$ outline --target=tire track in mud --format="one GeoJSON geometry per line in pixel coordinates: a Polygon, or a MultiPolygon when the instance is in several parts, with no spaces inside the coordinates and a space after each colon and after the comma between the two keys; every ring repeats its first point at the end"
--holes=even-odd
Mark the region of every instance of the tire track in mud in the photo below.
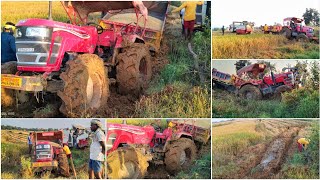
{"type": "Polygon", "coordinates": [[[246,151],[241,154],[236,162],[237,167],[239,168],[238,172],[230,177],[228,178],[249,179],[262,179],[271,178],[275,176],[281,169],[281,167],[285,160],[288,154],[289,149],[291,148],[294,141],[299,132],[301,127],[290,127],[284,131],[277,136],[269,143],[264,143],[258,144],[254,146],[249,147],[246,151]]]}

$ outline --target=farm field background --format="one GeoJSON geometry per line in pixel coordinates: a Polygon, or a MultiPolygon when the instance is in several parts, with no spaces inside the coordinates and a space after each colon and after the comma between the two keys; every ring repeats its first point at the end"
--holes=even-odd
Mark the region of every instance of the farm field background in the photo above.
{"type": "MultiPolygon", "coordinates": [[[[152,57],[153,77],[145,94],[140,97],[135,97],[131,95],[119,95],[115,86],[110,86],[110,94],[107,105],[99,109],[97,114],[86,116],[101,117],[119,117],[123,118],[138,117],[149,117],[210,117],[210,80],[211,46],[211,35],[210,28],[207,28],[205,32],[200,32],[195,34],[192,44],[193,50],[199,57],[199,65],[205,78],[204,82],[200,81],[199,74],[194,65],[194,60],[188,50],[187,43],[182,39],[179,13],[168,15],[166,23],[160,51],[156,56],[152,57]]],[[[64,117],[59,111],[61,103],[59,97],[54,95],[46,98],[44,102],[37,102],[33,96],[27,103],[18,104],[16,107],[3,108],[4,112],[13,112],[14,117],[37,117],[41,118],[56,117],[64,117]]],[[[1,2],[2,25],[9,21],[16,23],[20,20],[30,18],[47,18],[48,14],[48,2],[1,2]]],[[[64,22],[68,22],[68,17],[60,2],[53,2],[53,20],[64,22]]],[[[2,117],[13,117],[8,113],[2,117]]]]}
{"type": "Polygon", "coordinates": [[[222,122],[214,122],[212,129],[212,141],[213,147],[212,151],[213,155],[212,163],[213,175],[212,177],[217,179],[224,178],[230,179],[237,178],[251,178],[260,179],[268,178],[284,179],[282,178],[296,179],[300,178],[315,179],[319,178],[319,127],[318,120],[306,120],[292,119],[286,120],[282,119],[266,120],[259,120],[247,119],[245,120],[234,120],[222,122]],[[302,137],[310,139],[310,143],[305,151],[299,152],[297,146],[297,140],[302,137]]]}
{"type": "MultiPolygon", "coordinates": [[[[319,59],[319,44],[314,43],[310,42],[305,43],[301,42],[297,42],[294,40],[289,40],[284,37],[280,35],[263,34],[260,30],[256,30],[253,34],[243,35],[237,35],[234,33],[226,32],[223,37],[221,31],[212,31],[212,58],[215,59],[319,59]]],[[[315,34],[319,34],[319,30],[317,30],[315,34]]]]}

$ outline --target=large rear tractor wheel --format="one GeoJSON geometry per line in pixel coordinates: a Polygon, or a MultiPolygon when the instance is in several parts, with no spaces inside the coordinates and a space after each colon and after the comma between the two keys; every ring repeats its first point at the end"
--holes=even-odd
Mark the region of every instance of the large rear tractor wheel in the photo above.
{"type": "Polygon", "coordinates": [[[110,179],[142,179],[145,175],[147,173],[147,169],[149,165],[148,160],[143,154],[133,148],[120,148],[115,151],[109,154],[107,158],[107,178],[110,179]]]}
{"type": "Polygon", "coordinates": [[[84,54],[78,56],[75,60],[71,60],[67,62],[67,68],[65,72],[61,73],[60,77],[64,82],[64,89],[58,92],[58,96],[63,100],[60,110],[65,116],[70,117],[85,117],[94,114],[99,108],[104,106],[107,102],[109,95],[109,86],[107,74],[105,71],[103,60],[96,55],[92,54],[84,54]]]}
{"type": "Polygon", "coordinates": [[[150,54],[148,48],[143,44],[136,43],[131,46],[123,49],[122,53],[117,56],[118,61],[117,72],[117,77],[118,87],[119,93],[124,94],[132,94],[137,96],[141,94],[146,88],[148,84],[151,79],[152,73],[152,67],[150,54]]]}
{"type": "Polygon", "coordinates": [[[282,95],[284,92],[288,92],[292,90],[292,88],[288,86],[284,85],[277,87],[275,90],[273,97],[273,99],[281,101],[282,99],[282,95]]]}
{"type": "Polygon", "coordinates": [[[192,163],[196,156],[196,151],[197,151],[195,143],[191,140],[186,138],[181,138],[169,146],[169,150],[165,153],[165,158],[164,160],[166,168],[167,171],[172,174],[175,174],[182,170],[187,169],[192,163]]]}
{"type": "Polygon", "coordinates": [[[66,177],[69,177],[70,175],[68,159],[66,154],[62,152],[58,155],[58,166],[60,174],[66,177]]]}
{"type": "MultiPolygon", "coordinates": [[[[15,103],[15,90],[9,89],[1,88],[1,106],[6,107],[10,107],[14,105],[15,103]]],[[[15,61],[11,61],[6,63],[5,62],[2,66],[1,64],[1,74],[15,74],[17,71],[17,62],[15,61]]]]}
{"type": "Polygon", "coordinates": [[[298,42],[309,42],[309,38],[304,34],[299,34],[296,39],[297,39],[298,42]]]}
{"type": "Polygon", "coordinates": [[[248,84],[249,85],[244,85],[239,91],[240,98],[241,97],[247,99],[254,100],[258,100],[262,99],[262,95],[258,87],[248,84]]]}
{"type": "Polygon", "coordinates": [[[288,28],[283,28],[280,33],[288,39],[292,39],[292,37],[291,30],[288,28]]]}

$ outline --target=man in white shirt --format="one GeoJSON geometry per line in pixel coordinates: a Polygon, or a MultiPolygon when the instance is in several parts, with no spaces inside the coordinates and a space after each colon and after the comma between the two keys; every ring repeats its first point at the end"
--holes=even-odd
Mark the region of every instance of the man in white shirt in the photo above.
{"type": "Polygon", "coordinates": [[[102,179],[102,171],[104,167],[105,155],[105,135],[101,128],[102,128],[102,124],[100,120],[94,118],[91,122],[91,130],[93,135],[92,137],[92,141],[90,147],[90,152],[89,171],[89,179],[93,179],[94,178],[98,179],[102,179]]]}

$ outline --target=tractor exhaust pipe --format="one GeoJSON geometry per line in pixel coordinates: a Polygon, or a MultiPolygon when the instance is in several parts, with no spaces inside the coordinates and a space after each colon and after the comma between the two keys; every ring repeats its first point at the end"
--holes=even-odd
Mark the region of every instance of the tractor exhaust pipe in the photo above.
{"type": "Polygon", "coordinates": [[[52,20],[52,1],[49,1],[49,5],[48,9],[49,7],[48,14],[48,19],[51,20],[52,20]]]}

